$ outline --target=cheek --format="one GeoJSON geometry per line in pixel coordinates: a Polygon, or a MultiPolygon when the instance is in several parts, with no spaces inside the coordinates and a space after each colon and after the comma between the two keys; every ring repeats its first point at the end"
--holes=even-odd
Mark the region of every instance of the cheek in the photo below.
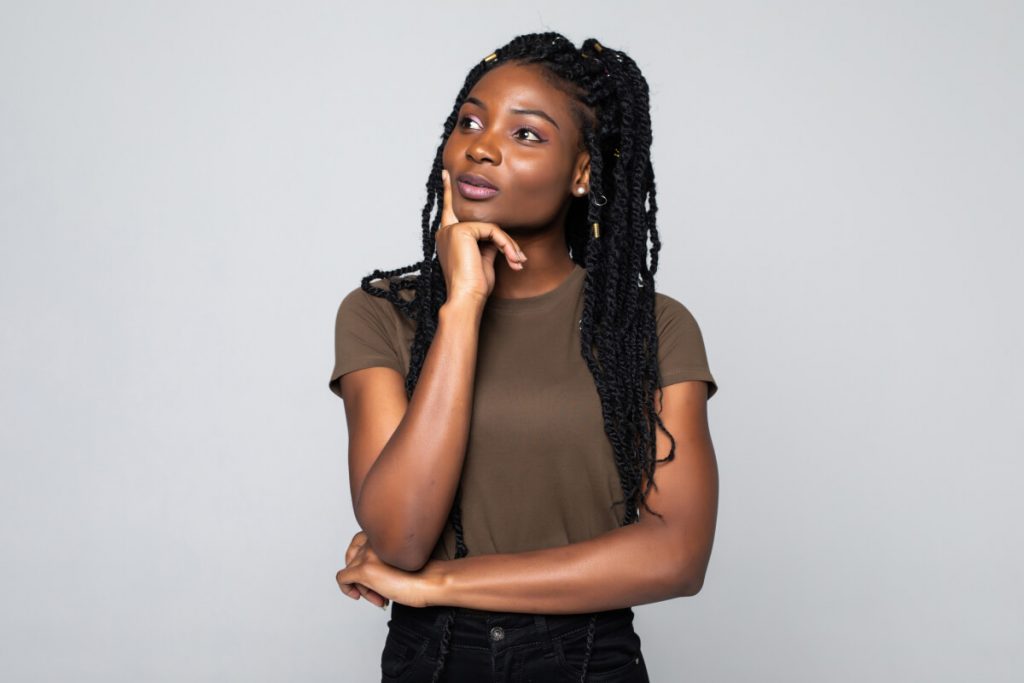
{"type": "Polygon", "coordinates": [[[545,159],[519,160],[514,167],[510,167],[510,172],[516,179],[514,190],[516,204],[522,212],[524,217],[546,220],[557,213],[565,199],[565,187],[568,181],[568,170],[560,169],[545,159]]]}
{"type": "Polygon", "coordinates": [[[442,153],[442,167],[450,170],[451,163],[452,151],[452,146],[449,141],[445,143],[442,153]]]}
{"type": "Polygon", "coordinates": [[[551,159],[538,157],[527,159],[517,159],[509,163],[509,173],[516,178],[516,191],[538,198],[559,195],[563,189],[567,176],[567,171],[551,163],[551,159]]]}

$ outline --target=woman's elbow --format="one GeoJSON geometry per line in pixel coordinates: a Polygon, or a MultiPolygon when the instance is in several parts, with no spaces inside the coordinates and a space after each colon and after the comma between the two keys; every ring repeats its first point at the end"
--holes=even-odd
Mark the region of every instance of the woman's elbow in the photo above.
{"type": "Polygon", "coordinates": [[[683,552],[683,559],[677,562],[675,566],[675,590],[678,597],[685,597],[696,595],[702,589],[709,561],[708,552],[683,552]]]}
{"type": "Polygon", "coordinates": [[[412,556],[408,555],[398,554],[393,557],[385,558],[381,557],[382,561],[391,566],[407,572],[415,572],[419,571],[425,566],[426,562],[421,555],[412,556]]]}
{"type": "Polygon", "coordinates": [[[693,596],[700,592],[704,582],[704,574],[702,573],[698,576],[693,576],[687,575],[678,585],[676,594],[680,597],[688,597],[693,596]]]}
{"type": "Polygon", "coordinates": [[[367,542],[381,561],[386,564],[404,571],[415,572],[423,568],[430,558],[430,552],[424,550],[407,536],[400,542],[395,541],[392,534],[377,533],[372,528],[368,529],[364,527],[367,537],[367,542]]]}
{"type": "Polygon", "coordinates": [[[378,553],[378,557],[387,564],[398,569],[408,572],[416,572],[421,570],[430,559],[430,553],[422,551],[421,549],[408,546],[408,545],[384,556],[378,553]]]}

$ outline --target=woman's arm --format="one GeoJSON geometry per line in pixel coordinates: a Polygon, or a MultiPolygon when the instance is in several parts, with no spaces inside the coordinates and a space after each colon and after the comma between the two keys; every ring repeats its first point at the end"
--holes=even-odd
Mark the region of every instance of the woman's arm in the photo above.
{"type": "Polygon", "coordinates": [[[410,572],[421,569],[437,543],[452,506],[466,452],[473,396],[475,370],[482,305],[473,298],[448,300],[440,309],[437,328],[411,399],[407,403],[402,375],[390,368],[367,368],[342,375],[340,387],[344,399],[349,435],[350,484],[356,519],[382,561],[410,572]]]}
{"type": "Polygon", "coordinates": [[[350,441],[350,479],[356,518],[380,561],[412,572],[422,568],[436,546],[454,502],[466,452],[474,392],[479,330],[485,304],[495,281],[495,260],[503,254],[512,272],[522,271],[526,257],[516,242],[495,223],[474,221],[460,223],[453,209],[451,183],[446,169],[442,169],[443,192],[440,227],[434,235],[438,261],[445,278],[447,298],[439,309],[438,323],[411,398],[406,406],[404,380],[394,368],[365,368],[342,376],[341,393],[345,401],[350,441]]]}
{"type": "MultiPolygon", "coordinates": [[[[717,464],[707,422],[707,388],[704,381],[687,381],[665,386],[660,416],[677,441],[674,460],[656,464],[655,483],[647,502],[663,519],[642,511],[640,521],[579,543],[536,551],[468,557],[456,560],[431,560],[423,569],[425,600],[428,605],[460,606],[486,610],[537,613],[582,613],[644,604],[697,593],[701,589],[711,553],[717,514],[718,486],[717,464]]],[[[657,458],[664,458],[669,452],[669,438],[659,429],[657,433],[657,458]]]]}

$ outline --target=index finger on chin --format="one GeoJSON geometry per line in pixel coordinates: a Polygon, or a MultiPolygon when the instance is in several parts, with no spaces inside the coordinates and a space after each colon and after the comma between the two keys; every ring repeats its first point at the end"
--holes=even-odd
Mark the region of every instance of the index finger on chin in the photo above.
{"type": "Polygon", "coordinates": [[[452,189],[451,191],[452,182],[447,169],[442,169],[443,191],[443,199],[441,215],[441,227],[443,227],[459,222],[453,211],[452,204],[452,189]]]}

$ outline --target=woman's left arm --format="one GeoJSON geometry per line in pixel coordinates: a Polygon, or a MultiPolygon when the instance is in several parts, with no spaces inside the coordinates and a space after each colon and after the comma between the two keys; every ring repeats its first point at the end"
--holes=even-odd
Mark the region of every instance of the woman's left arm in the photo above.
{"type": "MultiPolygon", "coordinates": [[[[711,552],[716,523],[718,496],[718,471],[707,420],[707,384],[702,381],[686,381],[664,386],[659,415],[677,442],[673,461],[656,463],[655,484],[647,497],[649,507],[662,515],[661,519],[643,510],[639,521],[585,541],[537,551],[476,556],[454,560],[430,560],[420,571],[424,604],[466,607],[485,610],[551,614],[592,612],[656,602],[697,593],[702,587],[711,552]]],[[[656,454],[659,460],[669,455],[670,441],[660,428],[656,432],[656,454]]]]}

